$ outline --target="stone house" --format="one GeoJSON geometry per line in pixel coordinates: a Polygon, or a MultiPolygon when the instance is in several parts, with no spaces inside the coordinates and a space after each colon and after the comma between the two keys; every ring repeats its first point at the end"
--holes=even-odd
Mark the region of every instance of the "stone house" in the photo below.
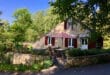
{"type": "Polygon", "coordinates": [[[63,22],[57,25],[56,26],[56,27],[52,29],[49,33],[45,34],[40,40],[33,44],[33,48],[45,48],[49,46],[50,45],[53,47],[68,48],[81,48],[83,50],[87,49],[94,48],[96,47],[96,43],[95,43],[91,41],[89,41],[89,37],[90,37],[89,35],[90,31],[86,29],[83,29],[79,23],[77,23],[77,26],[75,22],[73,25],[72,20],[73,19],[69,19],[67,20],[66,20],[63,22]]]}

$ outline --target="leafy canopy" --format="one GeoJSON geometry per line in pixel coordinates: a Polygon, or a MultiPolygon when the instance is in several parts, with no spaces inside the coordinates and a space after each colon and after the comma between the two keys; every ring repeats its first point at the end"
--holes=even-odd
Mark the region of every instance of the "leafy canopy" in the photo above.
{"type": "Polygon", "coordinates": [[[66,20],[64,19],[72,17],[73,19],[73,21],[75,21],[81,24],[82,27],[88,29],[93,33],[97,35],[96,36],[98,35],[103,36],[101,35],[108,34],[110,31],[110,7],[109,9],[110,5],[110,0],[88,0],[85,2],[82,0],[57,0],[50,2],[50,5],[54,7],[53,12],[54,14],[58,14],[59,15],[61,20],[66,20]]]}

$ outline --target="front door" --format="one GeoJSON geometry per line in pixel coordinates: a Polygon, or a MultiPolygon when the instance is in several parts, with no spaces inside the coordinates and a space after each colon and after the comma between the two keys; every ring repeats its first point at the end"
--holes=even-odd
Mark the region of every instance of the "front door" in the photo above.
{"type": "Polygon", "coordinates": [[[81,50],[85,50],[88,49],[88,38],[81,38],[80,43],[81,41],[81,48],[80,46],[81,50]]]}

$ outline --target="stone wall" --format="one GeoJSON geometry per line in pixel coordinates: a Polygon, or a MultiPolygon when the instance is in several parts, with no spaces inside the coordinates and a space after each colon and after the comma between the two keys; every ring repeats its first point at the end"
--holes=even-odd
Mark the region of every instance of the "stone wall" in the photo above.
{"type": "Polygon", "coordinates": [[[96,64],[105,63],[110,62],[110,54],[108,53],[104,54],[94,55],[87,56],[77,57],[72,57],[67,59],[67,62],[65,66],[68,67],[82,66],[84,66],[96,64]]]}
{"type": "Polygon", "coordinates": [[[28,54],[24,54],[16,53],[13,55],[12,63],[15,64],[25,64],[29,65],[33,63],[35,61],[36,57],[35,55],[28,54]]]}

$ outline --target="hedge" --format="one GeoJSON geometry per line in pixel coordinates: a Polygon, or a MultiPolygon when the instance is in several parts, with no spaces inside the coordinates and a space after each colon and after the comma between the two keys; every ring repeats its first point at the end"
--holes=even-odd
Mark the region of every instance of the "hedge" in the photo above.
{"type": "Polygon", "coordinates": [[[68,49],[67,52],[68,56],[72,57],[81,56],[83,56],[94,55],[106,53],[110,53],[110,49],[94,49],[86,50],[74,49],[68,49]]]}

